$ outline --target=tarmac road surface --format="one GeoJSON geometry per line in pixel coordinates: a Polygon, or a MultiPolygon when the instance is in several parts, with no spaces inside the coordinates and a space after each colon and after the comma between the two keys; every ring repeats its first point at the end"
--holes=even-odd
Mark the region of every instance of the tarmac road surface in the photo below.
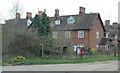
{"type": "Polygon", "coordinates": [[[98,62],[86,63],[72,64],[56,64],[42,65],[26,65],[22,66],[24,65],[20,66],[3,66],[2,69],[4,71],[118,71],[118,61],[116,60],[112,61],[108,61],[98,62]]]}

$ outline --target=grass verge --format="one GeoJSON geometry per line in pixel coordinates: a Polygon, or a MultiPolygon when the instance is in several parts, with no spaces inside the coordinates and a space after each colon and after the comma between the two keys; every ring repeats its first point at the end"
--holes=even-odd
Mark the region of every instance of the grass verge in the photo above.
{"type": "Polygon", "coordinates": [[[88,58],[83,58],[83,60],[79,59],[81,58],[73,59],[58,59],[60,60],[56,59],[48,59],[34,58],[30,58],[26,60],[23,64],[26,65],[39,64],[61,64],[74,63],[84,63],[89,62],[102,61],[116,60],[118,60],[118,57],[95,57],[91,58],[92,57],[88,58]]]}
{"type": "MultiPolygon", "coordinates": [[[[18,64],[21,65],[33,65],[38,64],[36,65],[41,64],[39,65],[44,64],[65,64],[72,63],[70,64],[81,63],[93,62],[100,61],[105,61],[114,60],[118,60],[118,57],[108,56],[106,57],[94,57],[84,58],[81,60],[80,58],[74,59],[43,59],[36,57],[38,58],[26,58],[28,59],[23,62],[24,63],[18,64]]],[[[5,63],[7,64],[3,64],[4,66],[7,65],[18,65],[17,63],[9,64],[5,63]]]]}

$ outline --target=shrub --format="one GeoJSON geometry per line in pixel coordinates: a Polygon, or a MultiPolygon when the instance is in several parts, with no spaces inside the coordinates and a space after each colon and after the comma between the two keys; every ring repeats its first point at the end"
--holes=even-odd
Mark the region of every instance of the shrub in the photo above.
{"type": "Polygon", "coordinates": [[[92,48],[91,51],[93,53],[97,52],[97,49],[96,48],[92,48]]]}
{"type": "Polygon", "coordinates": [[[9,63],[14,65],[23,64],[26,59],[25,57],[21,56],[17,56],[12,58],[11,58],[9,62],[9,63]]]}

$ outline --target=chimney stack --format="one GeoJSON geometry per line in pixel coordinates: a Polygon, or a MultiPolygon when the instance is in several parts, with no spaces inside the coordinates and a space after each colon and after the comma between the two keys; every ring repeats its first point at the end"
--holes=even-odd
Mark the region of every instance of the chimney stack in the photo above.
{"type": "Polygon", "coordinates": [[[118,23],[117,22],[113,22],[113,26],[114,28],[118,27],[118,23]]]}
{"type": "Polygon", "coordinates": [[[32,13],[30,12],[26,12],[26,18],[28,19],[32,18],[32,13]]]}
{"type": "Polygon", "coordinates": [[[54,14],[55,17],[59,16],[59,10],[57,9],[55,9],[55,16],[54,14]]]}
{"type": "Polygon", "coordinates": [[[41,16],[42,16],[42,11],[38,11],[38,15],[41,16]]]}
{"type": "Polygon", "coordinates": [[[110,20],[106,20],[105,22],[105,26],[109,27],[110,25],[110,20]]]}
{"type": "Polygon", "coordinates": [[[85,14],[85,8],[83,7],[79,7],[79,14],[85,14]]]}
{"type": "Polygon", "coordinates": [[[16,13],[16,19],[20,19],[21,17],[20,18],[20,13],[16,13]]]}

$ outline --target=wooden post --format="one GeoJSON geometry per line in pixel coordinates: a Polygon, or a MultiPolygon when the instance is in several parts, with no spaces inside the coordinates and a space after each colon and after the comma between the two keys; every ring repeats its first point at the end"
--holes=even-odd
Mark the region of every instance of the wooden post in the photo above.
{"type": "Polygon", "coordinates": [[[83,55],[81,53],[80,58],[81,56],[81,61],[83,59],[83,55]]]}
{"type": "Polygon", "coordinates": [[[76,58],[77,60],[77,55],[78,49],[76,47],[76,58]]]}
{"type": "Polygon", "coordinates": [[[43,43],[42,44],[42,58],[44,58],[44,54],[43,43]]]}

